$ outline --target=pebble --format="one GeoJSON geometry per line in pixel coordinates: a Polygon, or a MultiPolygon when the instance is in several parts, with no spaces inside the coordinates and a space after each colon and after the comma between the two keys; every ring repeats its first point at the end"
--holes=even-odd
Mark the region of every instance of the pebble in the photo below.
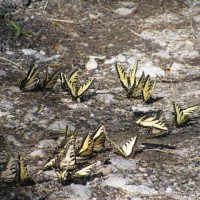
{"type": "Polygon", "coordinates": [[[148,74],[152,77],[161,77],[165,75],[165,74],[164,70],[159,67],[149,66],[143,66],[139,68],[137,72],[137,76],[141,76],[143,71],[144,71],[145,75],[149,75],[148,74]]]}
{"type": "Polygon", "coordinates": [[[132,8],[121,7],[121,8],[116,9],[115,12],[116,13],[123,17],[126,17],[130,15],[131,14],[135,13],[137,9],[136,7],[132,8]]]}
{"type": "Polygon", "coordinates": [[[8,135],[7,138],[7,140],[13,144],[15,146],[20,147],[24,146],[12,135],[8,135]]]}
{"type": "Polygon", "coordinates": [[[22,51],[24,54],[25,55],[32,55],[37,53],[37,51],[32,49],[22,49],[22,51]]]}
{"type": "Polygon", "coordinates": [[[119,62],[125,62],[126,61],[126,57],[124,55],[120,54],[118,56],[117,54],[116,60],[119,62]]]}
{"type": "Polygon", "coordinates": [[[87,72],[91,72],[89,71],[93,70],[97,68],[97,63],[93,57],[91,57],[89,61],[86,63],[85,68],[87,72]]]}
{"type": "Polygon", "coordinates": [[[122,188],[124,191],[131,195],[155,195],[159,193],[154,189],[152,189],[146,186],[142,185],[124,185],[122,188]]]}
{"type": "Polygon", "coordinates": [[[20,87],[12,86],[5,89],[8,89],[11,94],[16,93],[18,93],[22,91],[18,88],[20,87]]]}
{"type": "Polygon", "coordinates": [[[34,157],[38,157],[43,158],[45,155],[43,151],[39,149],[40,150],[36,150],[30,153],[30,156],[34,157]]]}
{"type": "Polygon", "coordinates": [[[44,139],[44,140],[39,141],[38,146],[37,144],[38,148],[42,148],[40,149],[50,147],[55,147],[57,145],[56,141],[51,139],[52,140],[48,139],[44,139]]]}
{"type": "Polygon", "coordinates": [[[4,70],[0,70],[0,76],[6,76],[6,71],[4,70]]]}
{"type": "Polygon", "coordinates": [[[114,95],[110,94],[98,94],[97,97],[98,100],[104,102],[105,104],[109,104],[113,102],[114,100],[114,95]]]}
{"type": "Polygon", "coordinates": [[[69,188],[68,189],[69,195],[71,199],[75,199],[79,200],[77,199],[84,200],[90,200],[92,196],[92,191],[91,191],[89,186],[86,186],[78,184],[71,184],[69,188]]]}
{"type": "Polygon", "coordinates": [[[126,184],[126,180],[124,178],[118,177],[109,177],[106,181],[105,179],[105,183],[108,187],[109,186],[117,188],[120,188],[126,184]]]}
{"type": "Polygon", "coordinates": [[[200,23],[200,15],[195,16],[193,17],[193,21],[197,22],[195,23],[200,23]]]}
{"type": "Polygon", "coordinates": [[[48,129],[53,130],[62,130],[66,128],[66,124],[67,126],[69,122],[67,120],[63,119],[63,120],[56,121],[48,127],[48,129]]]}
{"type": "Polygon", "coordinates": [[[133,160],[129,159],[129,160],[122,158],[111,158],[111,160],[110,160],[112,165],[116,168],[121,171],[127,171],[132,172],[136,170],[136,164],[135,160],[133,160]]]}
{"type": "Polygon", "coordinates": [[[117,59],[116,61],[116,57],[112,57],[112,58],[105,61],[104,64],[107,65],[116,63],[117,59]]]}

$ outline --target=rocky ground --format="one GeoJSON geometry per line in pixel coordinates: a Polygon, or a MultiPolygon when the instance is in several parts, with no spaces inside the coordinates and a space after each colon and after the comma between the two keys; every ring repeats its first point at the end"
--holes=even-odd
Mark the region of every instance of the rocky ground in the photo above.
{"type": "MultiPolygon", "coordinates": [[[[18,187],[1,185],[0,199],[117,199],[131,199],[135,200],[144,199],[178,199],[195,200],[200,198],[200,162],[199,158],[200,150],[200,109],[193,116],[193,121],[183,128],[174,128],[173,123],[173,113],[172,101],[176,101],[184,108],[200,104],[200,2],[187,0],[151,1],[112,1],[98,0],[82,1],[46,0],[27,3],[17,3],[13,7],[1,4],[0,14],[8,12],[6,19],[1,16],[0,23],[0,83],[1,156],[0,165],[2,170],[8,155],[13,155],[16,159],[18,154],[23,155],[32,176],[38,183],[33,186],[18,187]],[[72,183],[66,186],[60,184],[56,175],[53,171],[42,172],[42,168],[50,156],[51,149],[58,144],[62,135],[61,131],[68,125],[72,128],[78,128],[79,137],[96,129],[101,121],[105,124],[106,130],[112,140],[122,145],[132,137],[139,133],[138,145],[140,149],[143,143],[163,145],[169,145],[164,148],[153,148],[140,151],[131,159],[125,159],[114,153],[111,149],[98,155],[95,159],[98,163],[97,169],[102,175],[92,177],[85,185],[72,183]],[[45,69],[49,67],[52,72],[60,68],[62,72],[69,73],[73,65],[79,68],[85,77],[96,77],[90,91],[97,89],[97,94],[83,102],[75,102],[63,92],[58,81],[54,91],[46,92],[32,92],[24,93],[19,90],[19,83],[33,62],[38,63],[40,70],[40,77],[44,76],[45,69]],[[152,77],[158,76],[159,78],[153,97],[160,99],[150,104],[144,104],[141,99],[127,99],[121,86],[115,70],[115,62],[121,63],[128,71],[136,61],[140,60],[137,76],[140,76],[143,70],[152,77]],[[165,137],[150,139],[146,138],[146,129],[136,126],[135,121],[145,114],[155,112],[163,109],[171,133],[165,137]],[[20,36],[16,38],[16,31],[10,24],[10,19],[20,27],[20,36]],[[93,57],[97,63],[96,69],[90,69],[90,65],[85,65],[93,57]],[[111,162],[105,162],[109,157],[111,162]],[[5,144],[5,137],[9,144],[5,144]]],[[[110,143],[106,141],[106,147],[110,147],[110,143]]]]}

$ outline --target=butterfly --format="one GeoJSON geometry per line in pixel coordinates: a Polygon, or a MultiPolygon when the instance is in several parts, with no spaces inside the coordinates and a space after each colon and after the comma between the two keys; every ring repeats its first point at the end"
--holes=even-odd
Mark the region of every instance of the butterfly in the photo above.
{"type": "Polygon", "coordinates": [[[44,165],[43,169],[44,171],[47,170],[54,168],[64,168],[69,166],[71,169],[75,168],[76,164],[75,149],[75,145],[76,135],[73,135],[61,142],[61,145],[54,150],[53,153],[56,154],[53,158],[52,158],[44,165]]]}
{"type": "Polygon", "coordinates": [[[150,100],[151,96],[152,93],[156,86],[157,80],[156,78],[152,84],[152,82],[149,75],[148,74],[145,80],[144,87],[143,85],[142,93],[143,101],[146,102],[150,100]]]}
{"type": "Polygon", "coordinates": [[[141,96],[142,94],[142,90],[144,86],[146,78],[145,75],[144,70],[140,78],[136,84],[136,85],[133,90],[134,91],[132,91],[127,95],[131,97],[136,97],[136,98],[141,96]]]}
{"type": "Polygon", "coordinates": [[[73,99],[76,100],[89,88],[94,80],[94,78],[92,78],[87,81],[81,86],[78,89],[78,77],[76,76],[79,76],[75,74],[71,79],[66,78],[66,76],[63,76],[63,79],[65,83],[67,86],[68,89],[69,87],[69,92],[73,99]]]}
{"type": "Polygon", "coordinates": [[[36,183],[31,177],[28,171],[26,164],[25,164],[23,159],[21,155],[19,155],[19,161],[18,159],[19,166],[19,170],[18,181],[21,186],[24,185],[31,185],[36,183]]]}
{"type": "Polygon", "coordinates": [[[68,83],[66,83],[68,79],[72,84],[77,85],[78,79],[78,74],[79,70],[77,69],[75,69],[75,71],[74,69],[68,78],[67,77],[64,73],[60,73],[61,85],[61,89],[62,87],[63,91],[70,93],[70,89],[67,84],[68,83]]]}
{"type": "Polygon", "coordinates": [[[161,111],[162,112],[158,112],[157,116],[153,117],[149,117],[148,115],[144,116],[138,120],[136,121],[136,125],[137,124],[143,127],[154,128],[165,131],[168,131],[168,127],[167,129],[166,124],[163,112],[161,111]]]}
{"type": "Polygon", "coordinates": [[[124,88],[126,92],[128,92],[132,91],[136,84],[136,73],[139,61],[138,60],[131,70],[130,74],[128,77],[126,74],[123,67],[120,65],[116,64],[116,70],[121,83],[123,88],[124,88]]]}
{"type": "Polygon", "coordinates": [[[114,142],[107,137],[107,138],[111,143],[114,147],[118,154],[119,154],[125,158],[127,158],[131,156],[133,154],[135,146],[136,146],[137,140],[137,136],[133,137],[135,138],[132,138],[122,146],[122,148],[120,147],[114,142]]]}
{"type": "Polygon", "coordinates": [[[15,162],[14,163],[14,158],[12,157],[10,157],[7,162],[5,169],[5,170],[0,173],[0,178],[2,181],[3,182],[8,183],[12,183],[17,181],[17,166],[15,162]]]}
{"type": "Polygon", "coordinates": [[[81,144],[77,151],[77,159],[80,160],[90,157],[91,157],[92,153],[93,153],[94,143],[93,139],[92,138],[91,134],[88,133],[83,139],[81,144]]]}
{"type": "Polygon", "coordinates": [[[92,136],[93,144],[93,151],[99,152],[104,146],[106,138],[105,131],[105,126],[102,124],[100,124],[97,129],[92,136]]]}
{"type": "Polygon", "coordinates": [[[59,171],[54,169],[56,173],[61,181],[62,185],[63,184],[67,182],[72,181],[79,179],[84,179],[89,176],[90,176],[96,165],[96,163],[95,163],[93,164],[92,164],[88,166],[81,169],[77,169],[70,172],[66,168],[64,171],[60,172],[59,171]]]}
{"type": "Polygon", "coordinates": [[[73,169],[76,168],[76,161],[75,148],[75,144],[76,138],[74,137],[73,136],[70,140],[70,141],[63,150],[62,156],[58,156],[60,157],[59,160],[60,160],[59,163],[59,168],[61,169],[65,169],[65,168],[69,169],[73,169]]]}
{"type": "Polygon", "coordinates": [[[52,90],[54,87],[56,83],[60,73],[60,70],[58,70],[53,74],[50,76],[48,72],[48,69],[47,69],[45,78],[43,84],[41,84],[40,89],[43,90],[52,90]]]}
{"type": "Polygon", "coordinates": [[[185,109],[181,109],[177,103],[173,102],[173,106],[175,113],[175,122],[177,127],[180,127],[185,124],[190,120],[189,117],[195,110],[199,108],[199,106],[193,106],[185,109]]]}
{"type": "Polygon", "coordinates": [[[22,80],[19,87],[21,91],[25,92],[34,91],[38,89],[39,87],[39,70],[37,65],[33,65],[29,70],[25,79],[22,80]]]}

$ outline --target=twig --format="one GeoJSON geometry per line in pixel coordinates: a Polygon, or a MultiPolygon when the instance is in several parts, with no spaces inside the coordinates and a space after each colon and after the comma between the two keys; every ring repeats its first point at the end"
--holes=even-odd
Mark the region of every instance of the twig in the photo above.
{"type": "Polygon", "coordinates": [[[7,61],[16,66],[20,68],[20,69],[24,69],[23,68],[10,60],[3,57],[0,57],[1,60],[3,60],[7,61]]]}
{"type": "Polygon", "coordinates": [[[135,35],[139,37],[143,37],[142,36],[133,30],[128,28],[124,26],[123,28],[122,26],[122,29],[125,28],[135,35]]]}
{"type": "Polygon", "coordinates": [[[47,1],[43,9],[46,10],[47,7],[49,3],[49,1],[47,1]]]}
{"type": "Polygon", "coordinates": [[[71,24],[76,23],[74,21],[70,20],[54,19],[55,18],[45,18],[48,20],[59,22],[67,23],[71,24]]]}

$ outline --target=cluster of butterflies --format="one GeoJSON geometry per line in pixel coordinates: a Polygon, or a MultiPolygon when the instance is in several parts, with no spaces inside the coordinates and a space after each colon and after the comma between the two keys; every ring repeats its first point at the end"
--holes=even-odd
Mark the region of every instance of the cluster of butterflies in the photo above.
{"type": "MultiPolygon", "coordinates": [[[[166,122],[164,114],[162,111],[159,111],[156,116],[153,117],[151,116],[146,115],[136,121],[136,125],[137,124],[140,126],[148,128],[148,132],[147,137],[151,138],[152,137],[158,137],[163,136],[169,134],[168,129],[166,125],[166,122]]],[[[193,112],[199,108],[199,106],[193,106],[185,109],[181,109],[179,105],[177,103],[173,102],[174,114],[174,121],[177,128],[186,125],[186,123],[190,121],[190,117],[193,113],[193,112]]]]}
{"type": "Polygon", "coordinates": [[[20,154],[18,157],[17,163],[11,155],[7,160],[7,163],[5,169],[1,172],[0,173],[0,180],[5,183],[15,183],[21,186],[28,185],[33,185],[36,183],[31,177],[28,171],[27,166],[24,161],[22,156],[20,154]]]}
{"type": "Polygon", "coordinates": [[[24,92],[37,91],[48,91],[53,89],[60,75],[61,82],[61,86],[63,90],[71,95],[74,100],[78,100],[76,99],[82,96],[85,91],[89,88],[92,83],[94,79],[95,78],[92,78],[87,81],[82,85],[79,87],[78,85],[80,81],[79,78],[78,74],[79,70],[77,69],[73,70],[73,72],[68,76],[63,73],[59,70],[54,73],[51,75],[49,75],[48,70],[49,69],[47,69],[45,78],[44,78],[43,82],[40,81],[39,74],[39,69],[37,65],[33,65],[29,70],[25,78],[20,82],[20,87],[19,85],[20,90],[24,92]]]}
{"type": "Polygon", "coordinates": [[[144,71],[139,79],[136,78],[136,74],[138,66],[139,61],[137,61],[133,67],[130,72],[130,76],[126,75],[124,68],[122,66],[117,64],[116,66],[116,70],[120,81],[122,85],[122,86],[125,90],[127,98],[138,98],[142,97],[144,102],[150,102],[152,99],[152,93],[156,87],[157,79],[153,80],[151,80],[150,75],[145,76],[145,75],[144,71]]]}
{"type": "Polygon", "coordinates": [[[105,144],[106,138],[113,146],[117,153],[126,158],[130,157],[134,151],[136,144],[137,140],[137,136],[133,138],[127,142],[121,147],[114,142],[110,139],[109,139],[103,124],[100,124],[96,130],[93,134],[88,133],[82,140],[81,144],[77,146],[76,141],[77,135],[76,131],[71,131],[67,126],[65,137],[62,141],[59,146],[55,148],[52,152],[54,156],[47,162],[43,168],[43,170],[47,170],[54,169],[57,174],[62,184],[68,183],[72,181],[74,182],[82,180],[90,175],[94,169],[97,163],[93,163],[88,166],[89,161],[105,148],[105,144]]]}

